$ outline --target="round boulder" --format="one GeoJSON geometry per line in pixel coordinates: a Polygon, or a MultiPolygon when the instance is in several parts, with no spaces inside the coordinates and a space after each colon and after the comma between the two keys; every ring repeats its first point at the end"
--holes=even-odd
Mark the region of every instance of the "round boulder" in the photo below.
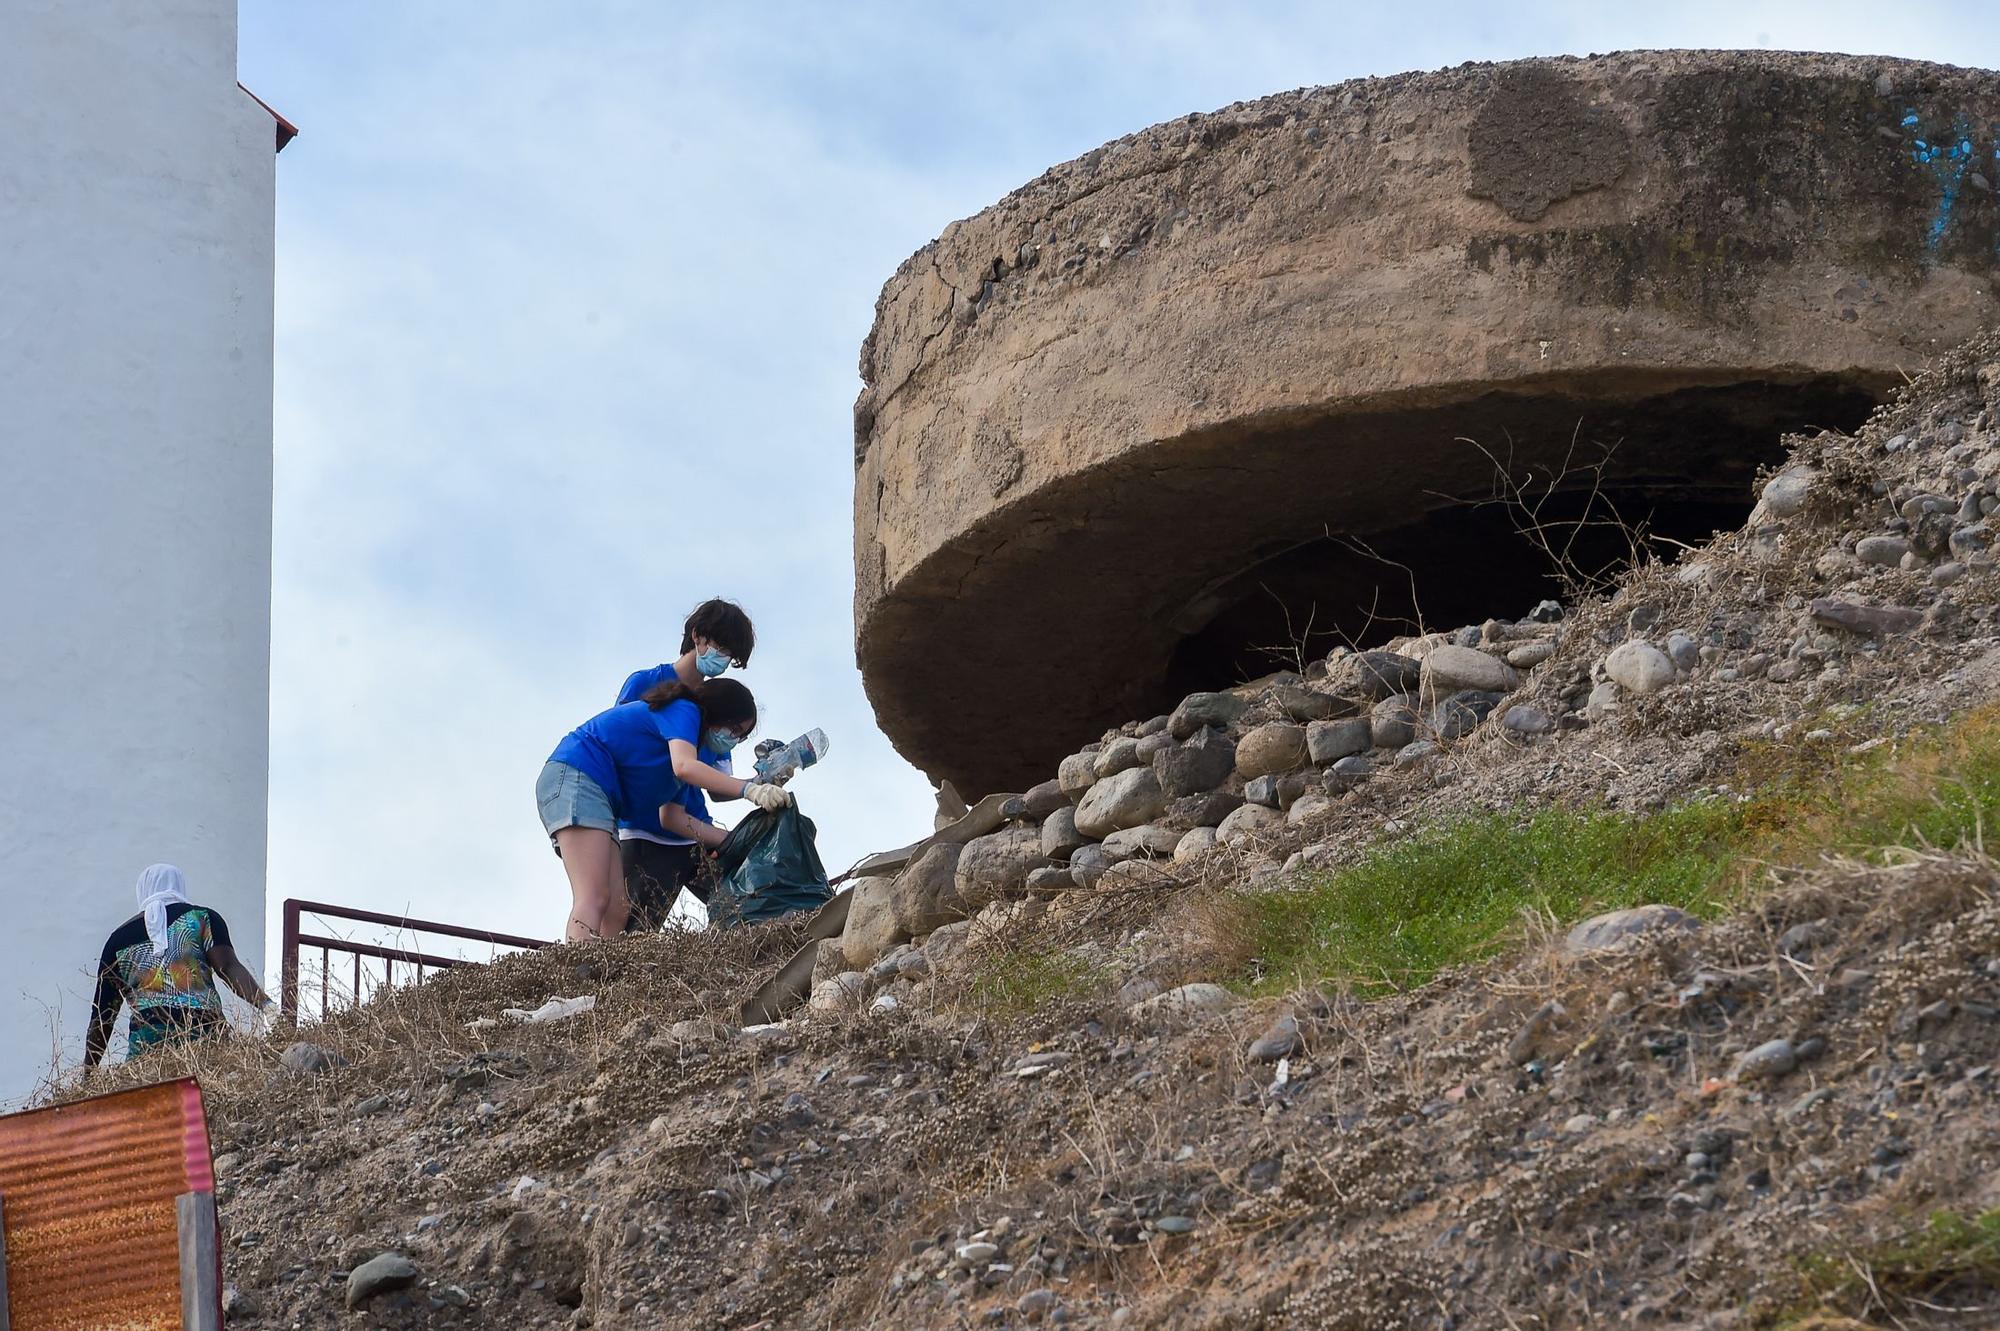
{"type": "Polygon", "coordinates": [[[1114,832],[1152,821],[1164,813],[1168,801],[1152,768],[1132,768],[1101,780],[1092,785],[1076,808],[1075,825],[1081,835],[1100,840],[1114,832]]]}
{"type": "Polygon", "coordinates": [[[1287,722],[1272,722],[1257,727],[1248,732],[1236,746],[1236,769],[1243,776],[1250,779],[1289,772],[1306,763],[1309,757],[1307,733],[1303,727],[1287,722]]]}

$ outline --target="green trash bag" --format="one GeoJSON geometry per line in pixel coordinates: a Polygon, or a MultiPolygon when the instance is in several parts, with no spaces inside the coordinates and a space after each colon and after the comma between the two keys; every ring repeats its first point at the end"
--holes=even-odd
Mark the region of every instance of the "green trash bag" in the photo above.
{"type": "Polygon", "coordinates": [[[774,813],[757,808],[745,817],[730,833],[715,853],[714,865],[718,880],[709,900],[710,920],[719,927],[764,922],[795,912],[814,910],[832,897],[828,878],[816,849],[816,825],[792,804],[774,813]]]}

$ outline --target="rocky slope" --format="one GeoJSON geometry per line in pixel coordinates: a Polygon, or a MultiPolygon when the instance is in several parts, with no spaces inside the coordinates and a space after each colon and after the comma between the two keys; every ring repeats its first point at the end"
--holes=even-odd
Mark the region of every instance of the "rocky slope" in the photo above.
{"type": "MultiPolygon", "coordinates": [[[[1976,1220],[2000,1207],[1993,1063],[2000,1045],[2000,913],[1992,865],[1976,845],[1742,865],[1743,891],[1706,923],[1667,909],[1524,925],[1498,960],[1462,964],[1413,989],[1364,975],[1282,974],[1236,928],[1240,910],[1480,810],[1660,808],[1744,798],[1765,762],[1830,770],[1906,749],[2000,695],[1999,572],[1987,547],[2000,487],[2000,341],[1957,351],[1857,435],[1801,438],[1742,529],[1571,606],[1347,651],[1100,737],[1003,809],[985,834],[928,848],[897,876],[858,883],[845,934],[820,945],[812,1003],[780,1026],[737,1028],[736,1004],[804,939],[800,924],[569,947],[437,977],[300,1033],[313,1050],[247,1040],[195,1052],[213,1115],[236,1326],[379,1326],[1357,1328],[1992,1324],[2000,1262],[1976,1220]],[[500,1015],[585,993],[594,1009],[541,1024],[500,1015]]],[[[115,1077],[173,1074],[175,1054],[115,1077]]]]}

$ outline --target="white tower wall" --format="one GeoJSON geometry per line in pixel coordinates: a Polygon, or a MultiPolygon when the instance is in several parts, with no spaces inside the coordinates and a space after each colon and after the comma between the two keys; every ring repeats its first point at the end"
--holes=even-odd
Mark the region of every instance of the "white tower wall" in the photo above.
{"type": "Polygon", "coordinates": [[[0,6],[0,895],[7,962],[0,970],[0,1105],[27,1095],[50,1066],[53,1031],[68,1065],[80,1054],[95,961],[107,932],[134,913],[133,883],[145,864],[165,860],[184,868],[195,899],[224,913],[246,966],[263,974],[268,750],[275,133],[272,117],[236,84],[236,0],[8,0],[0,6]]]}

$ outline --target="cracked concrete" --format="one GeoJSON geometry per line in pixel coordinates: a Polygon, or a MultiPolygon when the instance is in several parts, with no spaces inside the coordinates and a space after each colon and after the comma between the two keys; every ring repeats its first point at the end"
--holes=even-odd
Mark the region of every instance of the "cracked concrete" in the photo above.
{"type": "Polygon", "coordinates": [[[1402,75],[1292,93],[1157,125],[1055,168],[915,254],[884,287],[860,362],[865,388],[856,405],[857,655],[881,724],[909,759],[968,793],[1025,784],[1106,725],[1253,668],[1291,621],[1355,630],[1363,607],[1407,614],[1412,579],[1422,600],[1514,614],[1540,583],[1496,515],[1458,505],[1491,493],[1491,469],[1466,438],[1541,467],[1577,439],[1616,446],[1612,492],[1696,536],[1746,502],[1750,478],[1786,429],[1855,426],[1888,386],[1979,327],[1991,313],[2000,203],[1953,177],[1993,150],[1991,128],[1944,160],[1916,142],[1957,125],[2000,125],[2000,87],[1989,73],[1873,58],[1768,53],[1640,52],[1402,75]],[[1358,541],[1409,569],[1354,558],[1358,541]]]}

